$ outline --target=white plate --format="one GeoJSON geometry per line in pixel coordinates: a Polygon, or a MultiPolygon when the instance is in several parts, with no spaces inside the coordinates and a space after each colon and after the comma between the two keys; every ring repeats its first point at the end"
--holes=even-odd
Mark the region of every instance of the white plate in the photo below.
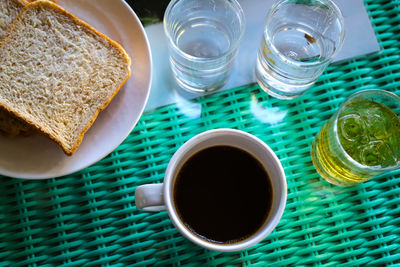
{"type": "Polygon", "coordinates": [[[86,134],[80,146],[72,157],[66,156],[59,146],[47,138],[38,134],[27,137],[10,138],[0,137],[0,174],[17,178],[36,179],[51,178],[70,174],[89,166],[103,158],[115,149],[125,139],[135,126],[144,110],[149,95],[151,80],[151,55],[148,40],[139,19],[129,6],[122,0],[58,0],[58,4],[122,45],[130,56],[132,60],[132,75],[106,109],[100,113],[96,121],[86,134]]]}

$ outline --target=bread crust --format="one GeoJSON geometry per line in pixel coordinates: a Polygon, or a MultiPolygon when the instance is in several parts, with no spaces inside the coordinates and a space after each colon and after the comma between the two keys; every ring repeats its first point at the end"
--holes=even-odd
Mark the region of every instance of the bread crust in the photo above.
{"type": "MultiPolygon", "coordinates": [[[[30,3],[38,0],[24,0],[25,2],[30,3]]],[[[57,0],[48,0],[55,3],[57,3],[57,0]]]]}
{"type": "Polygon", "coordinates": [[[98,107],[94,114],[80,133],[73,147],[69,149],[64,143],[55,136],[48,132],[42,127],[23,115],[19,113],[0,102],[0,105],[9,112],[22,119],[32,126],[40,132],[46,135],[58,144],[68,156],[72,156],[74,154],[81,143],[85,134],[93,124],[99,113],[107,107],[114,97],[129,78],[131,75],[131,59],[127,53],[121,45],[96,29],[92,26],[77,17],[56,4],[46,0],[40,0],[27,4],[21,11],[18,16],[14,21],[10,29],[1,41],[0,46],[1,48],[7,41],[11,32],[14,31],[18,24],[18,21],[22,19],[27,10],[40,6],[48,8],[58,12],[60,12],[69,17],[78,24],[89,29],[93,33],[103,39],[114,48],[118,49],[127,65],[127,73],[126,77],[116,88],[103,106],[98,107]]]}

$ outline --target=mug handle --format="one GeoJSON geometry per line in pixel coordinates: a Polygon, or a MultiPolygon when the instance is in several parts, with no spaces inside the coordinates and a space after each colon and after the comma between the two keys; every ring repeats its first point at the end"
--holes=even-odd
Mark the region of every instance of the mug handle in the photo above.
{"type": "Polygon", "coordinates": [[[145,211],[153,211],[153,212],[166,210],[165,204],[164,201],[163,184],[159,184],[148,184],[142,185],[137,187],[135,191],[135,199],[136,207],[145,211]]]}

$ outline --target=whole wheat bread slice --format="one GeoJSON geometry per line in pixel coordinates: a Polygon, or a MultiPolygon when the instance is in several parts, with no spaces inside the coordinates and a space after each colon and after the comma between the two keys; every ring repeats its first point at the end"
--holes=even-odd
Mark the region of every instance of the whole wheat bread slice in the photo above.
{"type": "MultiPolygon", "coordinates": [[[[21,10],[27,3],[37,1],[35,0],[26,0],[28,1],[20,0],[0,0],[0,40],[2,39],[8,30],[14,20],[18,15],[21,10]]],[[[55,2],[53,3],[57,3],[56,0],[49,0],[55,2]]]]}
{"type": "Polygon", "coordinates": [[[26,136],[28,136],[36,132],[34,127],[29,124],[22,119],[14,115],[5,109],[1,107],[0,108],[0,133],[7,137],[26,136]]]}
{"type": "Polygon", "coordinates": [[[18,15],[21,9],[25,6],[25,2],[20,0],[0,0],[0,40],[2,39],[11,25],[14,20],[18,15]]]}
{"type": "Polygon", "coordinates": [[[82,140],[84,134],[94,122],[99,112],[105,108],[129,77],[131,73],[130,67],[131,61],[128,55],[121,46],[76,17],[52,2],[40,0],[27,5],[21,12],[13,24],[10,30],[0,43],[0,106],[22,119],[58,143],[67,155],[71,155],[75,152],[82,140]]]}
{"type": "MultiPolygon", "coordinates": [[[[24,136],[32,134],[34,132],[34,128],[24,121],[4,109],[0,108],[0,132],[4,134],[9,137],[19,136],[23,135],[24,136]]],[[[22,0],[0,0],[0,40],[2,39],[10,27],[12,23],[22,9],[22,8],[28,3],[22,0]]],[[[37,0],[28,0],[30,3],[37,0]]],[[[52,1],[55,2],[55,0],[52,1]]]]}

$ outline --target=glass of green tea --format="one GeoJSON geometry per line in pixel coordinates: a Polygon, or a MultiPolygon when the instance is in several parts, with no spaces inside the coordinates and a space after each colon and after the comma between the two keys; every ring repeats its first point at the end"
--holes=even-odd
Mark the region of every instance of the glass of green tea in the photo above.
{"type": "Polygon", "coordinates": [[[313,163],[317,171],[324,179],[333,184],[344,186],[352,186],[370,179],[383,173],[396,169],[400,167],[400,97],[393,93],[378,89],[369,89],[360,91],[352,95],[342,103],[338,110],[326,123],[315,137],[312,144],[311,153],[313,163]]]}

